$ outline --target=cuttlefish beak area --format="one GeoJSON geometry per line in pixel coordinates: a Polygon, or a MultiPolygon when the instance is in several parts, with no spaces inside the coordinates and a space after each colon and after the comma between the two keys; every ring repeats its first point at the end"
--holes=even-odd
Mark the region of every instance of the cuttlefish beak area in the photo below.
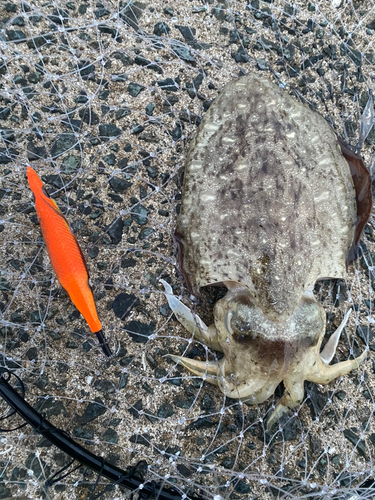
{"type": "Polygon", "coordinates": [[[178,321],[198,340],[210,348],[225,353],[219,362],[202,361],[169,354],[169,358],[182,365],[194,374],[215,385],[228,397],[241,400],[249,404],[260,404],[267,400],[274,392],[279,383],[284,382],[285,392],[268,419],[267,430],[288,410],[300,406],[304,397],[304,380],[325,385],[355,369],[366,359],[366,350],[357,358],[330,365],[335,353],[341,333],[349,317],[351,310],[347,312],[340,325],[330,338],[321,352],[321,346],[325,331],[325,311],[316,301],[311,292],[306,292],[297,306],[292,317],[281,323],[277,323],[268,319],[252,299],[248,289],[239,286],[229,290],[225,296],[214,305],[214,324],[209,327],[174,295],[170,286],[163,281],[167,300],[178,321]]]}

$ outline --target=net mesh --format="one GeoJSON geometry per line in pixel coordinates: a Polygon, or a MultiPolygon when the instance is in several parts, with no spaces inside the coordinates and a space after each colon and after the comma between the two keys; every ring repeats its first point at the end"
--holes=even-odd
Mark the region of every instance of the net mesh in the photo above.
{"type": "MultiPolygon", "coordinates": [[[[375,231],[373,215],[365,229],[357,259],[349,268],[346,279],[318,282],[314,291],[327,312],[327,336],[337,328],[349,306],[354,309],[341,340],[335,362],[370,348],[365,366],[325,387],[307,383],[303,405],[283,417],[278,428],[268,435],[265,431],[265,420],[280,397],[280,391],[262,405],[250,407],[233,400],[163,356],[170,352],[213,360],[216,355],[191,337],[172,315],[159,282],[161,278],[172,284],[175,293],[208,324],[212,323],[212,307],[224,290],[208,288],[199,304],[190,298],[177,268],[172,236],[181,198],[181,176],[188,144],[207,108],[226,82],[249,71],[260,72],[323,116],[350,145],[360,147],[365,162],[373,172],[375,134],[372,97],[375,74],[375,1],[321,0],[313,2],[201,0],[185,1],[22,2],[0,1],[0,201],[0,323],[1,365],[17,373],[25,385],[25,399],[49,420],[93,452],[121,468],[139,465],[146,480],[157,480],[176,487],[186,499],[197,493],[208,499],[334,498],[339,500],[374,497],[374,367],[370,352],[374,349],[375,231]],[[99,316],[116,357],[107,362],[86,324],[57,282],[48,258],[25,174],[26,164],[33,165],[70,223],[87,259],[99,316]]],[[[50,487],[46,481],[69,463],[69,458],[28,426],[0,436],[0,498],[103,499],[126,498],[128,494],[82,466],[50,487]]],[[[2,417],[7,415],[8,407],[1,402],[2,417]]]]}

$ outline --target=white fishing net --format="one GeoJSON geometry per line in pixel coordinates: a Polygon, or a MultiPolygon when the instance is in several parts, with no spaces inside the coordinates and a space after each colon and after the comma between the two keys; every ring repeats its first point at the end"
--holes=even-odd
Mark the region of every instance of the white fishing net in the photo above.
{"type": "MultiPolygon", "coordinates": [[[[91,451],[123,469],[138,464],[145,481],[156,480],[177,488],[183,498],[228,499],[319,498],[352,499],[373,497],[375,456],[373,339],[375,332],[373,308],[375,288],[375,228],[373,215],[365,228],[357,260],[349,266],[347,279],[318,282],[315,291],[327,314],[327,336],[336,329],[349,307],[354,309],[342,336],[334,363],[369,350],[368,360],[358,370],[323,387],[306,383],[304,404],[284,416],[272,434],[264,432],[266,419],[281,396],[281,389],[267,402],[252,408],[230,398],[167,358],[167,352],[212,361],[216,355],[194,340],[171,313],[159,282],[162,278],[171,284],[175,293],[208,324],[212,323],[212,307],[224,290],[212,288],[204,292],[202,301],[193,301],[176,266],[176,254],[172,238],[181,198],[181,178],[188,144],[206,110],[226,82],[251,70],[265,75],[302,102],[321,113],[348,144],[359,146],[366,165],[372,170],[375,135],[372,97],[375,75],[375,1],[330,0],[286,2],[282,0],[203,0],[70,2],[0,1],[0,182],[0,321],[1,365],[16,373],[25,385],[25,399],[46,418],[91,451]],[[25,173],[28,163],[40,174],[48,191],[67,218],[85,254],[103,331],[116,355],[108,363],[86,323],[56,280],[45,248],[25,173]]],[[[57,499],[127,498],[129,494],[83,466],[51,485],[45,482],[70,462],[68,456],[28,426],[0,436],[0,498],[57,499]]],[[[0,423],[3,430],[23,423],[18,417],[0,423]]],[[[7,416],[8,405],[0,401],[2,416],[7,416]]]]}

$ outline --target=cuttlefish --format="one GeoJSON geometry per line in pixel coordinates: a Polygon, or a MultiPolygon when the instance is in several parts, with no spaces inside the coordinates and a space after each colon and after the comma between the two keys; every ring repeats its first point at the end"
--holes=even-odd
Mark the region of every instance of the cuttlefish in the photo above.
{"type": "Polygon", "coordinates": [[[300,405],[304,396],[304,380],[324,384],[357,368],[366,359],[366,350],[358,357],[331,365],[341,334],[350,314],[350,309],[321,351],[321,347],[326,328],[326,313],[313,295],[316,280],[345,277],[348,263],[353,257],[363,228],[371,211],[371,180],[362,160],[343,143],[321,115],[311,110],[264,77],[250,73],[228,83],[206,113],[190,145],[186,161],[181,211],[177,221],[176,237],[180,250],[180,267],[190,292],[198,296],[201,287],[221,283],[229,290],[214,306],[214,324],[209,327],[174,295],[169,284],[163,281],[168,302],[177,319],[199,341],[224,354],[220,362],[210,362],[169,355],[172,359],[216,386],[227,396],[253,404],[262,403],[272,395],[280,382],[284,382],[285,392],[268,420],[268,429],[289,409],[300,405]]]}

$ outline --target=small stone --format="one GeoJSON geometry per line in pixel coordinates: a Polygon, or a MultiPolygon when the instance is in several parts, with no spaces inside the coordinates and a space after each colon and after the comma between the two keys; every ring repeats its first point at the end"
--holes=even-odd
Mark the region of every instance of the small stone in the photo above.
{"type": "Polygon", "coordinates": [[[126,330],[127,332],[134,342],[139,343],[146,343],[149,336],[153,334],[157,323],[151,321],[149,324],[143,323],[139,321],[130,321],[126,326],[126,330]]]}
{"type": "Polygon", "coordinates": [[[95,402],[89,402],[87,406],[84,411],[83,415],[77,418],[78,423],[83,426],[89,422],[96,419],[107,411],[107,408],[104,404],[101,399],[95,397],[95,402]]]}
{"type": "Polygon", "coordinates": [[[24,32],[20,30],[6,30],[6,34],[8,38],[8,40],[17,43],[21,43],[26,41],[26,36],[24,32]]]}
{"type": "Polygon", "coordinates": [[[69,174],[77,172],[81,166],[82,162],[82,160],[80,156],[72,155],[71,156],[65,157],[62,163],[62,171],[65,173],[69,174]]]}
{"type": "Polygon", "coordinates": [[[116,444],[118,443],[118,436],[117,432],[113,429],[109,428],[103,434],[103,438],[107,443],[116,444]]]}
{"type": "Polygon", "coordinates": [[[143,404],[142,399],[139,399],[134,405],[128,409],[128,411],[133,417],[137,419],[140,418],[139,412],[143,409],[143,404]]]}
{"type": "Polygon", "coordinates": [[[169,34],[170,30],[169,26],[165,23],[164,22],[160,22],[154,25],[153,33],[157,36],[167,35],[169,34]]]}
{"type": "Polygon", "coordinates": [[[174,414],[174,410],[172,406],[168,403],[163,403],[159,408],[157,412],[157,417],[158,417],[163,419],[168,418],[174,414]]]}
{"type": "MultiPolygon", "coordinates": [[[[79,115],[83,122],[87,123],[89,125],[94,125],[99,124],[99,116],[93,111],[89,108],[85,108],[80,110],[79,111],[79,115]]],[[[81,99],[86,99],[86,97],[82,95],[81,99]]]]}
{"type": "Polygon", "coordinates": [[[57,136],[52,144],[51,149],[51,155],[55,158],[62,155],[76,145],[77,140],[74,134],[68,133],[62,133],[57,136]]]}
{"type": "Polygon", "coordinates": [[[112,308],[116,316],[122,320],[124,320],[130,313],[132,309],[140,304],[139,300],[136,296],[132,294],[121,293],[116,296],[114,301],[112,305],[112,308]]]}
{"type": "Polygon", "coordinates": [[[127,258],[122,258],[121,261],[121,266],[122,268],[126,268],[135,267],[137,262],[136,261],[135,259],[131,258],[125,259],[127,258]]]}
{"type": "Polygon", "coordinates": [[[360,439],[360,438],[355,432],[350,429],[344,429],[343,433],[346,439],[352,443],[355,448],[355,451],[361,456],[366,459],[367,459],[366,452],[366,447],[364,441],[360,439]]]}
{"type": "Polygon", "coordinates": [[[152,442],[152,438],[147,434],[142,434],[144,435],[138,434],[134,434],[136,435],[131,436],[129,440],[129,441],[133,443],[142,445],[148,447],[150,446],[150,442],[152,442]]]}
{"type": "Polygon", "coordinates": [[[117,110],[115,114],[116,119],[120,119],[131,114],[131,110],[127,107],[125,107],[117,110]]]}
{"type": "Polygon", "coordinates": [[[171,78],[165,78],[167,79],[157,81],[157,85],[163,90],[167,91],[171,91],[175,92],[179,90],[179,85],[171,78]]]}
{"type": "Polygon", "coordinates": [[[118,177],[113,177],[109,180],[109,184],[111,188],[111,189],[117,193],[122,193],[124,192],[132,186],[132,183],[122,178],[118,177]]]}
{"type": "Polygon", "coordinates": [[[2,107],[4,108],[0,108],[0,120],[6,120],[10,115],[10,108],[8,107],[2,107]]]}
{"type": "Polygon", "coordinates": [[[90,440],[93,439],[94,435],[94,431],[93,428],[89,427],[85,427],[83,428],[79,426],[80,427],[75,427],[73,432],[75,437],[86,440],[90,440]]]}
{"type": "Polygon", "coordinates": [[[116,157],[114,153],[110,153],[110,154],[104,156],[103,158],[104,162],[108,164],[110,166],[114,166],[116,163],[116,157]]]}
{"type": "Polygon", "coordinates": [[[118,127],[113,124],[102,124],[104,125],[99,125],[99,136],[102,141],[107,141],[112,137],[116,137],[120,136],[122,132],[121,131],[118,127]]]}
{"type": "Polygon", "coordinates": [[[148,105],[147,103],[146,109],[146,113],[148,116],[152,116],[156,105],[154,104],[156,103],[149,103],[148,105]]]}
{"type": "Polygon", "coordinates": [[[190,49],[184,45],[176,43],[178,42],[174,42],[170,44],[173,51],[178,57],[187,62],[195,62],[195,58],[190,49]]]}
{"type": "Polygon", "coordinates": [[[119,217],[113,221],[108,228],[107,232],[111,239],[112,244],[116,245],[120,243],[122,239],[123,225],[123,221],[122,217],[119,217]]]}
{"type": "Polygon", "coordinates": [[[149,212],[149,210],[147,209],[142,205],[139,204],[132,210],[131,217],[138,225],[145,225],[147,222],[147,216],[149,212]]]}
{"type": "Polygon", "coordinates": [[[145,87],[136,83],[132,82],[130,83],[129,84],[127,90],[129,94],[133,97],[137,97],[140,93],[142,91],[146,88],[145,87]]]}
{"type": "Polygon", "coordinates": [[[138,236],[139,241],[140,240],[143,240],[147,238],[156,231],[153,230],[155,229],[149,228],[142,228],[138,236]]]}

